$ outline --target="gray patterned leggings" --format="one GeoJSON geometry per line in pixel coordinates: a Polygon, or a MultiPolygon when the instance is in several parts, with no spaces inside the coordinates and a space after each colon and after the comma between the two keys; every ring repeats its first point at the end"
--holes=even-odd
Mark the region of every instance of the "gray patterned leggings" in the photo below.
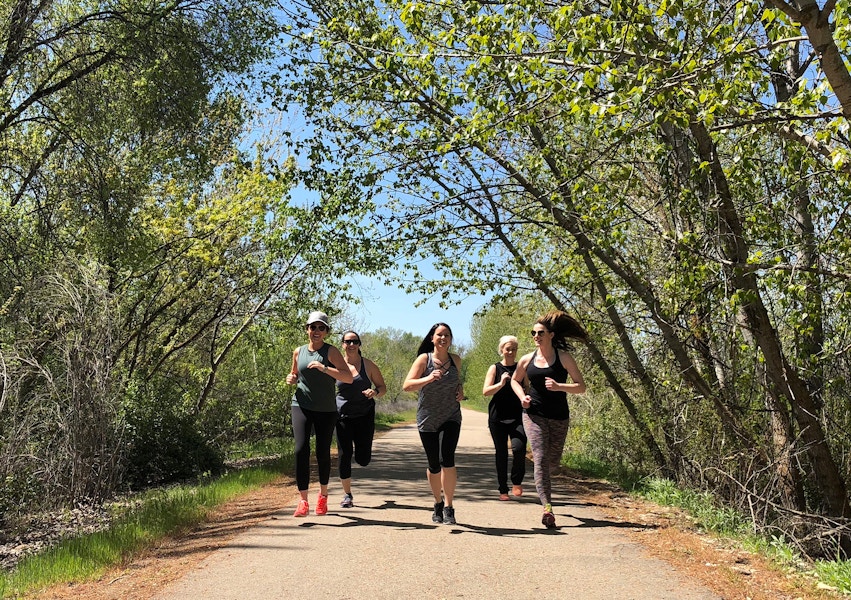
{"type": "Polygon", "coordinates": [[[557,468],[560,464],[569,423],[569,419],[561,420],[551,419],[536,415],[529,415],[524,412],[522,416],[524,428],[533,454],[535,486],[542,505],[550,504],[552,498],[551,485],[551,472],[557,468]]]}

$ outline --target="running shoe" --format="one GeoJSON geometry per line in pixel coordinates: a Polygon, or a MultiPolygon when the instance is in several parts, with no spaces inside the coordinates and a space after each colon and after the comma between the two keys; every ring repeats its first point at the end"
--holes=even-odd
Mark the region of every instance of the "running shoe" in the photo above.
{"type": "Polygon", "coordinates": [[[315,515],[326,515],[328,511],[328,499],[327,495],[323,495],[319,494],[317,504],[315,511],[315,515]]]}
{"type": "Polygon", "coordinates": [[[296,509],[293,515],[295,517],[306,517],[309,513],[309,504],[305,499],[300,499],[296,509]]]}
{"type": "Polygon", "coordinates": [[[544,511],[542,517],[542,524],[549,529],[552,529],[556,527],[555,517],[552,511],[551,504],[545,504],[544,511]]]}
{"type": "Polygon", "coordinates": [[[508,494],[506,493],[500,493],[499,498],[500,501],[507,501],[510,499],[508,494]]]}
{"type": "Polygon", "coordinates": [[[434,512],[432,516],[433,523],[444,523],[444,502],[440,501],[442,502],[434,503],[434,512]]]}
{"type": "Polygon", "coordinates": [[[340,503],[340,508],[350,508],[354,506],[353,499],[353,495],[346,493],[340,503]]]}
{"type": "Polygon", "coordinates": [[[523,493],[523,489],[521,485],[514,485],[512,491],[513,495],[516,497],[521,497],[523,493]]]}
{"type": "Polygon", "coordinates": [[[445,506],[443,510],[443,523],[446,524],[452,525],[456,524],[455,514],[454,507],[450,506],[445,506]]]}

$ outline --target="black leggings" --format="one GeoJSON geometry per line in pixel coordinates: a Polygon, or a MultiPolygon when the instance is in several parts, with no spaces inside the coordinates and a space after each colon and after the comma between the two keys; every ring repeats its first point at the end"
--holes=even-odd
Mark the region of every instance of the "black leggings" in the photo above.
{"type": "Polygon", "coordinates": [[[338,412],[321,412],[304,409],[298,406],[291,406],[293,432],[295,443],[296,478],[298,491],[307,491],[309,487],[310,467],[310,443],[311,431],[315,432],[316,440],[316,447],[319,481],[320,485],[327,485],[330,479],[331,463],[331,455],[330,450],[336,421],[338,416],[338,412]]]}
{"type": "Polygon", "coordinates": [[[440,472],[442,467],[455,467],[455,452],[460,436],[461,423],[456,421],[447,421],[439,427],[437,432],[419,432],[420,438],[427,457],[429,472],[435,474],[440,472]]]}
{"type": "Polygon", "coordinates": [[[525,474],[525,465],[527,438],[521,418],[508,424],[497,421],[489,421],[488,425],[495,448],[495,461],[498,483],[498,489],[501,494],[508,494],[508,447],[506,441],[510,440],[512,452],[511,483],[515,485],[522,484],[525,474]]]}
{"type": "Polygon", "coordinates": [[[341,480],[351,478],[353,456],[358,465],[365,467],[370,463],[372,454],[372,447],[375,429],[375,413],[374,408],[369,414],[358,417],[346,417],[338,419],[336,426],[339,476],[341,480]]]}

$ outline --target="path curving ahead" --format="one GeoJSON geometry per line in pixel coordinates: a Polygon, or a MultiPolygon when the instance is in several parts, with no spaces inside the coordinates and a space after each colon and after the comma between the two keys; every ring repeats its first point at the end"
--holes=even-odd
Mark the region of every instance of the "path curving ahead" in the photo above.
{"type": "Polygon", "coordinates": [[[375,439],[373,464],[353,469],[355,508],[339,509],[341,487],[332,478],[328,516],[313,515],[317,485],[311,481],[311,515],[300,520],[291,516],[298,496],[294,495],[289,509],[235,538],[226,547],[213,553],[195,570],[159,593],[156,600],[240,600],[292,598],[296,600],[484,599],[541,600],[555,598],[578,600],[719,600],[719,596],[682,578],[666,563],[651,557],[619,530],[636,524],[609,521],[596,509],[584,504],[554,480],[554,510],[559,528],[549,531],[540,524],[540,508],[534,491],[531,463],[527,469],[526,493],[519,500],[499,501],[494,474],[492,444],[487,428],[487,415],[465,409],[457,458],[459,482],[455,501],[457,526],[431,523],[432,498],[425,477],[425,460],[415,425],[396,428],[375,439]]]}

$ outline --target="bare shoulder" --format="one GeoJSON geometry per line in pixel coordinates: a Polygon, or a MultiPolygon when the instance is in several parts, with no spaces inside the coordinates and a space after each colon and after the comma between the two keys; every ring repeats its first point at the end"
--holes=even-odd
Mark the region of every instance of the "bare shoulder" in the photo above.
{"type": "Polygon", "coordinates": [[[567,350],[563,350],[559,349],[559,358],[563,365],[575,364],[575,360],[571,354],[567,350]]]}
{"type": "Polygon", "coordinates": [[[519,364],[525,367],[532,359],[534,355],[534,351],[524,355],[519,359],[518,364],[519,364]]]}

